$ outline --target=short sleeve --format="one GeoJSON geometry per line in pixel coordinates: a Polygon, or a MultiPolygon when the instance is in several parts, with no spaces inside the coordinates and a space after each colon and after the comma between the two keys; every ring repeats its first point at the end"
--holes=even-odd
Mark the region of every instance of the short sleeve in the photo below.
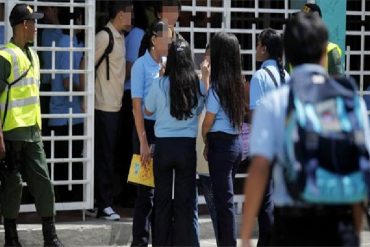
{"type": "Polygon", "coordinates": [[[253,76],[250,82],[250,110],[254,110],[260,103],[262,98],[263,98],[264,94],[263,86],[263,82],[261,77],[258,73],[258,70],[253,76]]]}
{"type": "Polygon", "coordinates": [[[132,98],[142,98],[144,97],[145,77],[144,67],[140,59],[138,60],[136,60],[131,70],[131,92],[132,98]]]}
{"type": "Polygon", "coordinates": [[[250,153],[252,157],[257,155],[262,156],[271,161],[276,153],[275,146],[276,126],[273,124],[277,121],[274,118],[275,114],[273,113],[275,112],[273,107],[274,105],[271,98],[262,101],[261,104],[256,107],[253,118],[251,131],[250,142],[250,153]]]}
{"type": "Polygon", "coordinates": [[[220,107],[220,103],[219,98],[217,94],[213,88],[211,88],[208,92],[207,98],[206,101],[206,111],[211,113],[216,114],[219,112],[221,105],[220,107]]]}
{"type": "Polygon", "coordinates": [[[103,55],[108,45],[109,41],[109,34],[105,31],[103,30],[98,33],[97,33],[95,41],[95,66],[99,60],[103,55]]]}
{"type": "Polygon", "coordinates": [[[126,58],[127,62],[134,62],[138,57],[139,50],[141,43],[141,41],[144,35],[144,32],[133,30],[133,32],[129,34],[129,36],[126,45],[126,58]]]}
{"type": "Polygon", "coordinates": [[[144,103],[145,101],[145,107],[148,111],[153,113],[156,111],[157,107],[157,102],[156,100],[158,96],[159,85],[158,87],[159,81],[160,79],[158,78],[154,80],[149,90],[149,92],[145,98],[144,103]]]}

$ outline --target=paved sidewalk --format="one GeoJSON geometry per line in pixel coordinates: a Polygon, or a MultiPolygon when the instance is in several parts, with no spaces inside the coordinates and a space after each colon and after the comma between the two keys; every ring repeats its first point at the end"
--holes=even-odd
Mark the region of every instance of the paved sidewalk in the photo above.
{"type": "MultiPolygon", "coordinates": [[[[57,229],[59,237],[66,247],[71,246],[130,246],[131,238],[132,218],[120,212],[123,220],[116,222],[112,222],[100,219],[90,217],[86,217],[86,221],[82,221],[82,215],[80,211],[70,211],[68,212],[58,212],[57,223],[57,229]]],[[[41,225],[34,223],[39,221],[38,216],[34,213],[30,214],[21,214],[19,220],[20,224],[18,226],[20,241],[23,246],[43,246],[42,237],[41,225]]],[[[199,220],[200,228],[200,246],[209,247],[216,246],[213,230],[212,223],[208,215],[201,215],[199,220]]],[[[365,221],[364,223],[365,228],[362,234],[362,242],[361,246],[370,246],[370,233],[365,221]]],[[[0,227],[0,246],[4,245],[4,232],[2,224],[0,227]]],[[[257,228],[254,233],[253,246],[257,241],[257,228]]],[[[238,226],[240,226],[241,214],[237,218],[238,226]]],[[[130,215],[132,213],[126,210],[126,214],[130,215]]],[[[242,242],[238,239],[238,246],[242,242]]]]}

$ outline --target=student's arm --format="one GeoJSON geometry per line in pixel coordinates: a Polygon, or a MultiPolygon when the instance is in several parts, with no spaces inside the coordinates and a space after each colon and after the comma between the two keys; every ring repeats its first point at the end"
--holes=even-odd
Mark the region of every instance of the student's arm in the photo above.
{"type": "Polygon", "coordinates": [[[147,116],[149,116],[153,115],[156,110],[157,106],[156,101],[157,97],[161,97],[158,95],[158,91],[159,87],[158,88],[159,79],[155,79],[152,84],[148,94],[145,98],[145,104],[144,111],[147,116]]]}
{"type": "Polygon", "coordinates": [[[243,219],[242,230],[241,234],[243,242],[243,246],[251,246],[249,243],[250,239],[251,239],[256,217],[257,217],[260,207],[263,196],[269,177],[270,167],[269,160],[262,156],[254,156],[252,160],[248,173],[248,177],[246,180],[244,190],[244,202],[243,219]]]}
{"type": "Polygon", "coordinates": [[[250,152],[252,159],[244,189],[244,211],[242,229],[241,234],[244,246],[248,246],[254,226],[255,219],[258,214],[266,185],[269,178],[270,168],[270,162],[276,154],[276,131],[284,131],[282,130],[276,130],[276,124],[277,120],[276,115],[276,102],[274,102],[273,98],[268,98],[261,103],[255,110],[250,136],[250,152]]]}
{"type": "Polygon", "coordinates": [[[360,235],[362,228],[363,210],[363,206],[362,202],[360,203],[355,204],[352,206],[353,214],[353,221],[355,229],[356,232],[358,236],[360,235]]]}
{"type": "Polygon", "coordinates": [[[150,151],[146,134],[142,109],[142,99],[140,98],[132,98],[134,119],[137,132],[140,143],[140,152],[142,164],[146,165],[150,159],[150,151]]]}
{"type": "Polygon", "coordinates": [[[210,83],[210,65],[207,59],[204,59],[200,66],[201,68],[201,80],[204,84],[206,91],[208,91],[210,83]]]}
{"type": "Polygon", "coordinates": [[[140,150],[141,160],[144,165],[149,161],[151,156],[145,129],[144,120],[144,114],[142,110],[142,101],[144,96],[145,78],[144,74],[145,74],[144,68],[142,63],[138,59],[132,68],[131,73],[131,88],[133,108],[133,112],[136,129],[137,133],[140,143],[140,150]]]}
{"type": "Polygon", "coordinates": [[[131,77],[131,71],[133,63],[134,62],[127,61],[126,59],[126,71],[125,80],[129,80],[131,77]]]}

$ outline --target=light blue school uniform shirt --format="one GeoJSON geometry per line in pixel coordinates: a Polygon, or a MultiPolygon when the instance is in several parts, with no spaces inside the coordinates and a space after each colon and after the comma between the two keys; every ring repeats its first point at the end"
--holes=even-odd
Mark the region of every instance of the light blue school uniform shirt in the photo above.
{"type": "MultiPolygon", "coordinates": [[[[292,199],[289,195],[286,188],[284,179],[282,166],[280,164],[284,156],[283,145],[286,113],[288,102],[289,87],[285,85],[280,88],[269,93],[264,98],[261,103],[255,110],[252,124],[250,140],[250,151],[251,157],[256,156],[262,156],[271,162],[276,156],[277,162],[273,167],[272,178],[273,176],[274,184],[273,197],[274,205],[278,207],[287,206],[291,206],[294,204],[292,199]]],[[[321,66],[313,64],[305,64],[294,68],[293,75],[298,77],[300,73],[304,73],[312,71],[318,72],[323,74],[327,74],[326,70],[321,66]]],[[[369,123],[368,118],[364,118],[365,122],[365,137],[368,150],[370,150],[370,140],[369,123]]],[[[361,98],[361,107],[363,114],[366,114],[366,107],[364,102],[361,98]]]]}
{"type": "MultiPolygon", "coordinates": [[[[279,71],[276,60],[268,59],[262,63],[261,68],[254,73],[250,82],[250,110],[254,110],[256,106],[260,104],[260,102],[265,95],[272,90],[277,89],[271,76],[262,68],[268,68],[271,72],[277,82],[278,86],[282,85],[279,71]]],[[[290,80],[290,76],[284,69],[285,75],[285,83],[290,80]]]]}
{"type": "MultiPolygon", "coordinates": [[[[63,34],[61,29],[44,29],[42,32],[41,42],[41,46],[44,47],[50,47],[52,46],[52,42],[55,41],[55,46],[58,47],[58,43],[61,38],[62,38],[63,34]]],[[[43,63],[42,69],[51,69],[52,67],[52,52],[50,51],[42,51],[41,54],[43,63]]],[[[42,74],[41,77],[41,83],[51,83],[51,74],[42,74]]],[[[55,58],[55,63],[57,62],[55,58]]]]}
{"type": "Polygon", "coordinates": [[[147,110],[156,114],[156,120],[154,129],[156,137],[187,137],[196,138],[198,131],[198,117],[202,110],[204,106],[204,98],[206,91],[203,83],[199,81],[201,94],[198,98],[198,105],[192,110],[193,116],[185,120],[179,120],[173,117],[170,113],[170,94],[169,96],[170,84],[169,77],[166,76],[156,79],[153,83],[148,94],[145,99],[145,106],[147,110]]]}
{"type": "Polygon", "coordinates": [[[5,40],[5,36],[4,38],[5,33],[5,29],[3,25],[0,25],[0,45],[4,44],[5,40]]]}
{"type": "Polygon", "coordinates": [[[148,51],[146,51],[145,54],[136,60],[131,70],[131,95],[132,99],[137,98],[142,98],[142,106],[144,117],[144,119],[151,120],[155,120],[156,118],[154,113],[152,116],[147,116],[144,111],[145,97],[148,95],[150,87],[155,79],[159,78],[160,64],[155,61],[152,57],[148,51]]]}
{"type": "MultiPolygon", "coordinates": [[[[142,39],[145,33],[141,28],[135,27],[134,27],[125,38],[126,61],[127,62],[129,62],[134,63],[138,56],[139,51],[142,39]]],[[[130,90],[131,88],[131,79],[127,79],[129,80],[126,80],[124,86],[124,90],[130,90]]]]}
{"type": "MultiPolygon", "coordinates": [[[[69,109],[72,108],[72,112],[77,114],[82,112],[81,106],[82,102],[82,96],[72,96],[72,102],[70,102],[69,96],[52,96],[50,100],[50,113],[53,114],[69,113],[69,109]]],[[[56,69],[70,70],[70,51],[57,51],[56,54],[56,69]]],[[[57,73],[54,80],[52,80],[51,89],[54,92],[58,91],[65,92],[66,90],[64,87],[63,80],[69,78],[70,74],[61,74],[57,73]]],[[[73,58],[73,62],[72,69],[79,69],[83,53],[82,51],[72,51],[73,58]]],[[[68,124],[68,118],[53,119],[49,119],[49,126],[62,126],[68,124]]],[[[63,34],[61,38],[57,43],[58,47],[70,47],[70,39],[69,35],[63,34]]],[[[73,74],[73,83],[78,85],[80,80],[79,79],[80,74],[73,74]]],[[[73,36],[73,47],[83,47],[83,45],[78,43],[76,36],[73,36]]],[[[73,118],[72,124],[84,123],[82,118],[73,118]]]]}
{"type": "Polygon", "coordinates": [[[215,120],[213,125],[209,132],[222,132],[230,134],[240,134],[240,130],[236,128],[233,127],[230,119],[227,115],[220,103],[219,97],[214,89],[211,83],[211,86],[208,92],[206,102],[206,112],[212,113],[215,114],[215,120]]]}

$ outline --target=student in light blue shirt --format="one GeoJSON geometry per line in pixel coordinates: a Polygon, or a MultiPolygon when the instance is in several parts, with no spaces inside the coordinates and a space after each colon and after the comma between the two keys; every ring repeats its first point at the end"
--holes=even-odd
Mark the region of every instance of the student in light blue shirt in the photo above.
{"type": "Polygon", "coordinates": [[[0,45],[4,44],[4,39],[5,39],[4,35],[5,29],[4,31],[4,26],[2,25],[0,25],[0,45]]]}
{"type": "MultiPolygon", "coordinates": [[[[281,35],[275,30],[268,28],[261,32],[258,37],[256,51],[256,59],[258,62],[262,62],[261,68],[254,73],[250,82],[250,108],[251,112],[259,105],[266,94],[271,91],[276,89],[287,82],[290,78],[288,74],[284,69],[282,62],[283,50],[283,44],[281,35]]],[[[257,246],[265,246],[269,244],[271,236],[271,232],[274,219],[273,214],[272,192],[273,188],[272,181],[267,187],[258,217],[259,231],[257,246]]]]}
{"type": "MultiPolygon", "coordinates": [[[[145,164],[151,159],[150,145],[154,144],[155,140],[154,130],[155,118],[155,114],[149,116],[144,113],[144,107],[145,99],[153,82],[160,76],[161,64],[161,58],[167,55],[169,46],[171,39],[170,33],[167,24],[161,21],[157,21],[149,28],[144,37],[140,48],[139,57],[135,62],[131,70],[131,91],[132,95],[133,109],[136,131],[133,140],[133,154],[140,154],[142,163],[145,164]]],[[[132,231],[133,237],[132,246],[148,245],[149,241],[149,234],[153,203],[154,190],[149,187],[138,185],[138,191],[135,203],[135,207],[133,219],[133,227],[132,231]]]]}
{"type": "Polygon", "coordinates": [[[185,40],[180,39],[171,43],[164,76],[154,81],[145,100],[145,110],[147,115],[156,114],[155,132],[156,142],[154,157],[155,201],[154,228],[155,236],[153,246],[199,246],[197,207],[196,178],[196,138],[198,131],[198,117],[202,110],[206,86],[198,80],[189,45],[185,40]],[[172,200],[172,186],[174,182],[174,200],[172,200]],[[173,181],[173,171],[176,175],[173,181]]]}
{"type": "Polygon", "coordinates": [[[235,35],[221,32],[214,35],[210,43],[211,59],[211,85],[208,93],[206,105],[206,114],[202,128],[202,134],[206,147],[204,152],[209,165],[210,176],[214,195],[214,201],[216,206],[218,233],[217,239],[220,246],[236,246],[236,238],[235,215],[233,200],[234,191],[233,188],[233,182],[237,168],[242,158],[242,145],[240,136],[241,128],[244,119],[245,105],[245,97],[241,69],[240,45],[235,35]]]}
{"type": "MultiPolygon", "coordinates": [[[[83,113],[83,100],[82,96],[75,96],[71,97],[67,96],[52,96],[50,100],[50,114],[68,114],[72,108],[72,113],[76,114],[83,113]]],[[[71,120],[67,118],[49,118],[49,125],[50,129],[57,136],[66,136],[70,135],[77,136],[83,135],[83,118],[72,118],[71,120]],[[72,124],[72,133],[69,132],[69,124],[72,124]]],[[[57,73],[51,83],[51,92],[63,92],[63,93],[80,91],[84,91],[84,84],[80,79],[80,74],[74,73],[70,79],[71,74],[67,73],[57,73]],[[72,84],[69,83],[71,79],[72,84]]],[[[83,51],[58,51],[56,54],[56,69],[63,70],[76,70],[80,69],[80,65],[83,55],[83,51]],[[72,64],[70,64],[70,56],[72,56],[72,64]]],[[[82,185],[74,185],[71,190],[63,186],[56,187],[56,199],[63,201],[82,201],[82,185]]],[[[69,146],[68,141],[59,141],[55,143],[54,153],[55,158],[69,158],[69,146]]],[[[55,169],[55,179],[60,180],[68,180],[68,168],[66,164],[59,164],[55,169]]],[[[57,43],[57,47],[70,48],[70,31],[66,28],[57,43]]],[[[72,157],[77,158],[82,157],[83,145],[83,140],[73,140],[72,157]]],[[[83,179],[83,174],[82,163],[73,163],[73,179],[83,179]]],[[[69,8],[62,8],[59,13],[63,18],[60,24],[69,25],[69,8]]],[[[79,43],[75,34],[83,30],[75,30],[72,39],[72,43],[73,47],[83,47],[83,44],[79,43]]],[[[76,25],[82,25],[82,12],[78,12],[81,14],[72,17],[76,25]]]]}
{"type": "MultiPolygon", "coordinates": [[[[287,165],[285,142],[286,126],[286,116],[289,99],[289,91],[302,86],[298,83],[303,83],[310,92],[310,85],[327,83],[325,79],[328,75],[323,66],[325,61],[328,32],[321,19],[313,15],[300,13],[291,19],[285,28],[284,39],[284,48],[287,61],[293,65],[294,69],[292,76],[294,84],[284,86],[267,94],[255,111],[253,121],[250,142],[250,152],[252,159],[249,169],[244,191],[245,195],[244,206],[243,227],[241,234],[245,246],[249,246],[253,232],[255,219],[258,213],[265,189],[271,173],[274,183],[273,199],[274,203],[274,221],[272,238],[270,244],[274,246],[301,246],[305,245],[314,246],[359,246],[359,236],[363,212],[363,202],[347,203],[313,203],[302,200],[294,200],[287,189],[283,167],[287,165]]],[[[360,133],[369,151],[369,133],[368,118],[363,118],[364,133],[360,133]]],[[[365,104],[361,100],[361,116],[366,114],[365,104]]],[[[296,151],[303,151],[303,148],[295,147],[296,151]]],[[[323,149],[314,151],[321,153],[323,149]]],[[[348,152],[353,152],[352,147],[348,152]]],[[[310,140],[310,144],[315,142],[310,140]]]]}

